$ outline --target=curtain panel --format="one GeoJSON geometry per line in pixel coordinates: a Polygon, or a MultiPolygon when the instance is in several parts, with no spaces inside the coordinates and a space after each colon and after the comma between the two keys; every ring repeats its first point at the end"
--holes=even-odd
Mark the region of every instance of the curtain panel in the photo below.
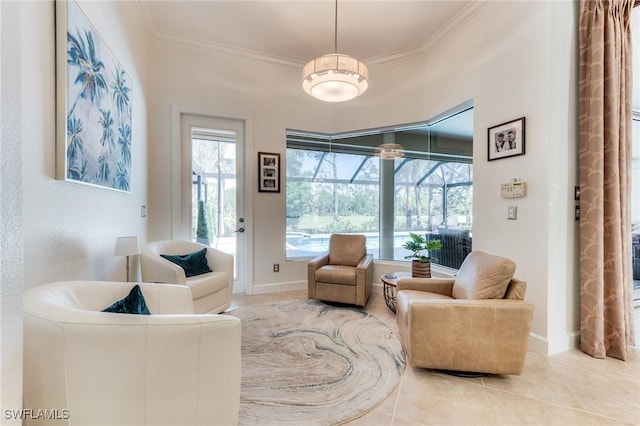
{"type": "Polygon", "coordinates": [[[581,195],[580,206],[581,216],[579,229],[580,243],[580,312],[581,350],[600,359],[609,356],[624,360],[634,342],[633,299],[631,255],[631,206],[630,202],[631,178],[632,73],[631,12],[636,0],[581,0],[579,22],[579,176],[581,195]]]}

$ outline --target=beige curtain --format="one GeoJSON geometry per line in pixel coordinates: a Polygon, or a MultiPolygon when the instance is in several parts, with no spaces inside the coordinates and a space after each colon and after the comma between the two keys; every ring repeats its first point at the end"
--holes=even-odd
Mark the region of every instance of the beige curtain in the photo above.
{"type": "Polygon", "coordinates": [[[634,341],[632,295],[630,196],[631,187],[632,59],[630,16],[635,0],[581,0],[579,24],[580,60],[579,71],[579,165],[581,196],[580,247],[581,350],[600,359],[609,356],[625,360],[634,341]]]}

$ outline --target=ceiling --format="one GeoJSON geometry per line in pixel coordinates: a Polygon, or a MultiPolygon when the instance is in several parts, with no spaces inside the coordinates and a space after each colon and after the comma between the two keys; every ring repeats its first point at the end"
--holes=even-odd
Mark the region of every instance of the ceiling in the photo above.
{"type": "MultiPolygon", "coordinates": [[[[303,64],[318,56],[334,52],[334,24],[335,2],[331,0],[308,0],[286,1],[277,0],[185,1],[159,1],[139,0],[148,32],[155,41],[197,46],[284,63],[296,65],[303,64]]],[[[338,51],[365,61],[368,65],[396,60],[423,52],[456,30],[488,3],[484,1],[362,0],[339,0],[338,5],[338,51]]]]}

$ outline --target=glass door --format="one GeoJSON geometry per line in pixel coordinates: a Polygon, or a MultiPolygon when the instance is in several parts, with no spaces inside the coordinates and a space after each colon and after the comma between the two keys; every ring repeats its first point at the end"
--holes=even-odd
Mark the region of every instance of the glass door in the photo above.
{"type": "Polygon", "coordinates": [[[241,121],[193,115],[183,115],[181,119],[183,138],[183,169],[189,173],[189,178],[184,180],[182,196],[183,210],[183,227],[190,239],[233,255],[235,260],[234,271],[234,293],[245,292],[245,264],[246,229],[247,225],[244,214],[244,180],[243,176],[244,140],[244,123],[241,121]]]}

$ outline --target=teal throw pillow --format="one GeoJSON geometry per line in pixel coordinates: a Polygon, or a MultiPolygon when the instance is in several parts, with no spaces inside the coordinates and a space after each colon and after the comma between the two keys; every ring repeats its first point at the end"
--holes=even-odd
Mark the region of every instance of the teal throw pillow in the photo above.
{"type": "Polygon", "coordinates": [[[208,265],[206,256],[207,252],[207,248],[203,248],[202,250],[184,255],[171,255],[161,254],[160,256],[176,264],[184,269],[186,278],[210,272],[212,272],[208,265]]]}
{"type": "Polygon", "coordinates": [[[150,315],[145,299],[138,284],[136,284],[125,298],[119,300],[103,310],[102,312],[104,312],[134,314],[145,315],[150,315]]]}

